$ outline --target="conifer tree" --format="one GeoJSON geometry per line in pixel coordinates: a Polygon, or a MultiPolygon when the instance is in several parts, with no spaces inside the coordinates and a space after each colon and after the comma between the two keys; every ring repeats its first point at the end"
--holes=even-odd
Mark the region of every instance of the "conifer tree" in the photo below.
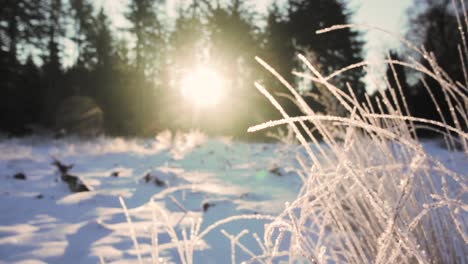
{"type": "Polygon", "coordinates": [[[101,8],[96,18],[95,27],[95,36],[94,40],[93,38],[96,55],[96,62],[98,68],[106,68],[110,69],[112,67],[114,50],[113,43],[113,37],[111,32],[109,19],[105,13],[103,8],[101,8]]]}
{"type": "MultiPolygon", "coordinates": [[[[465,87],[468,83],[465,79],[461,65],[459,50],[459,44],[462,51],[462,55],[465,62],[468,61],[468,54],[465,54],[461,45],[463,41],[459,30],[464,31],[465,36],[468,35],[466,25],[458,25],[456,15],[456,9],[461,17],[463,10],[459,1],[439,0],[417,0],[410,12],[410,26],[407,33],[408,37],[417,45],[424,47],[427,51],[433,54],[435,60],[441,69],[434,69],[427,59],[422,57],[419,58],[421,64],[432,71],[437,72],[444,71],[446,75],[454,82],[464,83],[465,87]],[[457,5],[455,9],[453,3],[457,5]]],[[[456,93],[448,94],[443,90],[438,82],[429,76],[422,76],[411,73],[410,77],[420,79],[412,88],[412,92],[415,98],[409,103],[413,104],[415,116],[441,121],[444,119],[451,125],[455,125],[453,115],[450,111],[450,107],[446,100],[461,100],[456,93]],[[433,102],[433,97],[442,111],[442,117],[433,102]],[[433,95],[431,96],[427,90],[428,87],[433,95]]],[[[455,113],[462,111],[468,111],[468,109],[458,109],[455,113]]],[[[462,94],[464,89],[459,89],[462,94]]]]}
{"type": "MultiPolygon", "coordinates": [[[[344,29],[325,34],[316,34],[316,31],[330,26],[349,23],[349,14],[344,3],[337,0],[290,0],[288,10],[289,28],[291,31],[292,37],[297,49],[303,53],[310,54],[309,58],[324,75],[330,74],[334,71],[355,63],[362,61],[362,42],[359,38],[359,34],[351,29],[344,29]]],[[[341,75],[344,79],[338,80],[337,84],[344,89],[344,82],[349,82],[354,89],[357,95],[361,95],[365,93],[361,78],[364,74],[363,70],[357,70],[341,75]]]]}
{"type": "Polygon", "coordinates": [[[64,13],[62,0],[49,0],[48,12],[47,19],[47,49],[48,53],[44,57],[45,62],[43,66],[47,74],[55,78],[61,73],[61,65],[60,56],[59,39],[64,36],[64,26],[62,25],[64,13]]]}
{"type": "Polygon", "coordinates": [[[39,45],[42,39],[46,33],[46,29],[44,24],[47,14],[48,0],[42,0],[30,1],[28,0],[3,0],[1,4],[0,15],[0,50],[8,50],[9,57],[13,60],[17,60],[18,46],[26,44],[39,45]]]}
{"type": "Polygon", "coordinates": [[[135,65],[138,72],[153,73],[160,58],[159,57],[163,52],[162,48],[164,47],[163,27],[158,14],[161,2],[158,0],[131,0],[129,4],[127,13],[125,15],[130,22],[131,26],[128,31],[135,36],[135,65]]]}
{"type": "Polygon", "coordinates": [[[154,127],[153,123],[155,118],[153,105],[155,100],[155,79],[161,78],[162,72],[161,66],[165,64],[163,56],[164,52],[165,42],[163,26],[158,15],[161,7],[162,1],[156,0],[131,0],[128,6],[128,11],[124,14],[131,24],[129,31],[135,38],[135,46],[133,50],[135,57],[134,65],[133,90],[133,99],[131,103],[133,111],[133,120],[135,120],[134,128],[138,131],[144,131],[148,127],[154,127]]]}
{"type": "Polygon", "coordinates": [[[76,43],[78,52],[77,65],[79,67],[91,68],[96,62],[95,54],[95,50],[92,42],[96,38],[94,26],[95,23],[93,15],[93,5],[87,0],[70,0],[70,16],[73,20],[74,29],[74,33],[72,39],[76,43]]]}
{"type": "MultiPolygon", "coordinates": [[[[268,9],[266,20],[267,23],[263,35],[262,59],[274,67],[276,71],[290,83],[294,85],[295,79],[291,72],[295,67],[296,49],[292,40],[292,35],[288,24],[288,20],[286,11],[282,11],[280,5],[276,2],[274,2],[271,8],[268,9]]],[[[264,71],[262,75],[262,79],[266,87],[277,99],[286,111],[288,113],[294,116],[299,114],[299,110],[294,102],[283,96],[287,91],[283,84],[280,83],[277,78],[268,72],[264,71]]],[[[282,117],[274,107],[270,107],[271,112],[270,117],[277,119],[282,117]]]]}
{"type": "MultiPolygon", "coordinates": [[[[304,65],[297,58],[298,53],[304,55],[325,77],[337,70],[355,63],[362,61],[362,42],[359,38],[359,34],[351,29],[345,29],[317,35],[315,31],[338,24],[348,24],[350,15],[344,3],[338,0],[289,0],[282,10],[278,5],[274,5],[269,11],[267,19],[267,26],[265,32],[265,40],[264,51],[265,57],[278,71],[302,93],[308,103],[315,111],[338,115],[345,115],[346,111],[328,90],[321,85],[295,77],[291,73],[291,71],[308,71],[304,65]]],[[[347,82],[352,88],[354,93],[361,102],[364,98],[365,86],[361,79],[364,75],[364,69],[356,69],[343,73],[330,81],[338,87],[347,93],[347,82]]],[[[273,76],[265,76],[264,80],[274,93],[285,91],[273,76]]],[[[299,115],[298,108],[287,100],[283,99],[281,103],[286,106],[286,111],[292,115],[299,115]]]]}
{"type": "Polygon", "coordinates": [[[213,4],[207,4],[207,28],[208,32],[210,61],[228,83],[228,89],[229,99],[225,103],[226,109],[237,109],[236,115],[232,115],[232,121],[226,129],[235,133],[243,133],[251,125],[265,120],[265,112],[268,103],[255,88],[254,84],[262,70],[255,60],[255,56],[259,54],[261,45],[259,33],[260,31],[254,21],[256,14],[246,0],[231,0],[224,6],[219,3],[213,4]]]}

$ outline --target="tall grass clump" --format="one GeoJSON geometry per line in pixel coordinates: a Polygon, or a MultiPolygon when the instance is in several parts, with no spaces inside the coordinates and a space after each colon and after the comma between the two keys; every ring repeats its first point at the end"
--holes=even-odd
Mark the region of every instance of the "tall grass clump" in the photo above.
{"type": "MultiPolygon", "coordinates": [[[[262,258],[267,263],[273,263],[277,258],[286,256],[290,263],[302,262],[311,263],[468,263],[468,213],[467,172],[456,172],[426,152],[416,133],[420,129],[437,130],[450,149],[459,148],[468,158],[468,78],[463,84],[452,79],[441,69],[431,53],[412,44],[403,38],[393,35],[428,62],[429,68],[410,56],[408,61],[384,60],[396,76],[394,65],[400,65],[417,71],[426,78],[433,78],[440,87],[427,87],[430,94],[431,89],[442,89],[453,120],[453,126],[444,121],[440,122],[411,116],[401,87],[389,87],[391,93],[382,93],[382,99],[373,104],[367,96],[367,103],[359,103],[348,84],[348,92],[344,92],[333,84],[333,78],[357,67],[367,67],[369,63],[364,62],[349,66],[325,77],[301,54],[298,58],[308,67],[309,73],[295,73],[298,77],[306,78],[328,89],[348,113],[346,117],[316,114],[306,103],[293,87],[271,67],[259,58],[256,60],[279,79],[294,97],[304,116],[290,117],[272,95],[258,82],[256,86],[282,115],[283,119],[264,123],[250,128],[250,132],[285,124],[291,127],[305,151],[297,156],[302,167],[299,173],[305,176],[303,186],[296,200],[287,204],[286,209],[265,230],[264,240],[265,254],[262,258]],[[310,127],[316,129],[315,133],[310,132],[310,127]],[[341,137],[336,136],[337,128],[341,137]]],[[[460,68],[467,77],[468,50],[465,35],[468,26],[466,10],[462,18],[458,18],[461,37],[460,58],[460,68]]],[[[363,27],[388,33],[382,29],[361,25],[337,25],[318,32],[319,34],[351,27],[363,27]]],[[[434,99],[434,105],[441,114],[440,107],[434,99]]]]}

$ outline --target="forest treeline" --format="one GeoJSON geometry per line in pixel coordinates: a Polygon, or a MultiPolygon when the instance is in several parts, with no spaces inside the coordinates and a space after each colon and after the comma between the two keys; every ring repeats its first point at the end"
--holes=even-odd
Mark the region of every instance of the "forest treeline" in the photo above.
{"type": "MultiPolygon", "coordinates": [[[[177,17],[171,18],[166,14],[164,0],[130,0],[124,14],[129,23],[127,27],[113,30],[107,13],[88,0],[0,0],[0,130],[11,135],[23,135],[41,128],[57,131],[61,129],[57,121],[65,113],[60,112],[68,98],[75,96],[92,98],[102,111],[105,133],[111,135],[152,135],[162,129],[180,129],[199,128],[208,132],[243,136],[248,126],[280,117],[278,112],[253,86],[254,81],[261,83],[273,93],[291,116],[298,115],[299,110],[286,94],[284,86],[253,59],[257,55],[266,61],[299,90],[316,112],[340,115],[347,114],[325,87],[295,77],[291,72],[307,70],[295,55],[302,53],[325,76],[343,67],[363,61],[363,37],[354,29],[345,29],[316,36],[315,31],[332,25],[349,23],[352,13],[342,0],[288,0],[285,5],[273,4],[266,15],[255,14],[254,1],[240,0],[213,1],[205,0],[188,1],[178,7],[177,17]],[[229,86],[228,97],[215,108],[197,112],[180,96],[180,78],[204,62],[211,65],[226,79],[229,86]],[[64,63],[70,56],[70,42],[77,53],[73,65],[65,67],[64,63]]],[[[465,82],[460,65],[458,47],[460,40],[456,15],[450,0],[417,0],[414,5],[407,34],[411,40],[434,52],[435,58],[453,80],[465,82]]],[[[434,100],[440,103],[442,109],[447,109],[444,95],[437,87],[437,81],[406,71],[401,65],[387,71],[386,84],[400,87],[408,101],[411,115],[451,122],[450,114],[444,110],[440,113],[433,104],[434,100]]],[[[360,101],[365,102],[366,88],[363,82],[364,68],[358,68],[333,78],[333,82],[346,93],[352,92],[360,101]]],[[[393,59],[405,59],[409,56],[417,60],[423,61],[417,54],[403,55],[396,51],[388,51],[387,57],[393,59]]],[[[387,93],[384,86],[370,97],[372,101],[387,93]]]]}

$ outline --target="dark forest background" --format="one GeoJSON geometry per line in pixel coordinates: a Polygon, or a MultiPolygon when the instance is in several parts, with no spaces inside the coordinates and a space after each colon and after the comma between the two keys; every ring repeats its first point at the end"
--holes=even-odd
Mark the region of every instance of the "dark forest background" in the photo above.
{"type": "MultiPolygon", "coordinates": [[[[110,20],[103,9],[96,9],[91,0],[0,0],[0,131],[15,137],[46,130],[64,134],[80,130],[80,119],[92,119],[84,128],[96,134],[131,136],[150,136],[164,129],[183,129],[198,128],[209,133],[226,134],[245,137],[248,126],[281,117],[252,84],[256,81],[262,83],[279,98],[280,102],[291,115],[300,114],[295,104],[282,94],[286,89],[254,60],[255,55],[263,58],[290,82],[301,88],[301,93],[315,111],[344,116],[344,112],[325,88],[296,79],[291,72],[305,70],[295,55],[302,53],[325,75],[346,66],[363,60],[363,38],[356,30],[346,29],[316,36],[315,31],[332,25],[349,23],[352,13],[342,0],[289,0],[286,5],[272,5],[263,17],[253,11],[254,1],[228,0],[221,4],[207,0],[195,0],[180,8],[172,26],[168,25],[163,0],[131,0],[124,15],[131,26],[117,29],[132,36],[133,46],[111,29],[110,20]],[[231,92],[228,99],[215,108],[196,113],[181,97],[178,86],[180,78],[201,61],[209,61],[228,81],[231,92]],[[64,39],[75,43],[78,52],[77,61],[70,67],[64,67],[63,62],[68,53],[64,39]]],[[[460,39],[455,12],[450,0],[416,0],[408,14],[410,22],[405,36],[434,53],[436,59],[454,81],[464,81],[459,61],[458,45],[460,39]]],[[[444,110],[439,114],[433,103],[435,99],[443,109],[449,109],[436,82],[395,65],[396,78],[389,67],[385,81],[393,87],[400,85],[408,101],[411,115],[452,123],[450,114],[444,110]],[[428,92],[428,87],[433,92],[433,99],[428,92]]],[[[360,101],[365,102],[366,90],[363,81],[364,69],[355,69],[332,80],[337,86],[348,94],[347,83],[360,101]]],[[[387,58],[407,60],[411,56],[425,64],[423,59],[403,49],[389,51],[385,54],[387,58]]],[[[382,97],[388,90],[383,89],[368,97],[375,101],[382,97]]]]}

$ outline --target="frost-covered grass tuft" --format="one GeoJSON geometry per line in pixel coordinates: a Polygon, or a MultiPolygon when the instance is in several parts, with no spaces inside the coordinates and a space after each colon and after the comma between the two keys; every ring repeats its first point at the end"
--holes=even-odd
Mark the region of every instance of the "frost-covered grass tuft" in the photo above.
{"type": "MultiPolygon", "coordinates": [[[[446,96],[446,100],[451,109],[454,127],[444,123],[409,116],[406,103],[399,105],[397,97],[406,98],[399,87],[391,87],[390,98],[382,92],[383,99],[377,103],[379,109],[374,109],[368,98],[367,104],[360,104],[352,94],[344,93],[332,84],[333,77],[353,68],[365,66],[366,62],[350,66],[325,77],[303,56],[298,56],[311,72],[296,74],[326,87],[349,113],[346,117],[315,114],[291,86],[265,62],[258,58],[259,63],[277,77],[294,96],[305,115],[298,117],[289,117],[271,94],[258,82],[255,87],[283,114],[283,120],[271,121],[249,128],[250,132],[284,124],[289,125],[296,134],[296,138],[304,147],[307,155],[298,157],[302,166],[301,173],[307,176],[302,189],[296,200],[288,204],[284,212],[266,227],[264,240],[267,263],[286,255],[289,262],[334,263],[468,263],[468,241],[468,193],[466,172],[447,167],[426,152],[416,135],[416,129],[430,129],[439,131],[450,149],[459,146],[468,158],[468,85],[450,79],[438,65],[431,54],[423,49],[419,49],[405,40],[404,44],[420,54],[429,63],[430,69],[414,61],[409,62],[386,60],[396,76],[393,65],[397,64],[417,70],[429,78],[436,80],[446,96]],[[311,125],[316,129],[319,135],[301,131],[311,125]],[[319,150],[313,152],[309,142],[318,142],[320,137],[322,144],[313,144],[319,150]],[[278,245],[287,243],[286,249],[279,251],[278,245]],[[339,140],[334,132],[341,131],[339,140]],[[385,107],[387,114],[382,114],[385,107]]],[[[318,32],[323,33],[357,25],[338,25],[318,32]]],[[[463,61],[468,55],[465,49],[460,62],[466,77],[467,70],[463,61]]],[[[460,24],[460,32],[466,31],[466,25],[460,24]]],[[[467,45],[463,37],[463,47],[467,45]]]]}

